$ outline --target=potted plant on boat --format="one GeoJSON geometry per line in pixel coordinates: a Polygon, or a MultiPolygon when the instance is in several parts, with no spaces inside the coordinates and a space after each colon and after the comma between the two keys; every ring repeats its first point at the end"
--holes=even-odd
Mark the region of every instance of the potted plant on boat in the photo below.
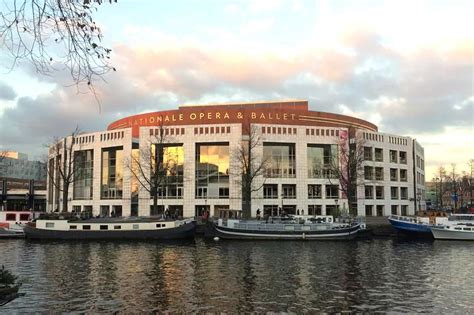
{"type": "Polygon", "coordinates": [[[6,304],[19,296],[18,292],[21,285],[21,283],[17,281],[17,276],[13,275],[10,271],[6,270],[3,264],[0,270],[0,307],[6,304]]]}

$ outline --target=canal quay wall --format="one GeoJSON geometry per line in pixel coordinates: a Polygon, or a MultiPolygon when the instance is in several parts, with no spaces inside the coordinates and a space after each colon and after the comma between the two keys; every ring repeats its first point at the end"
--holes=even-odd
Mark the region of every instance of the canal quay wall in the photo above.
{"type": "Polygon", "coordinates": [[[388,220],[388,217],[384,216],[370,216],[366,217],[365,216],[366,228],[371,237],[396,237],[397,235],[396,231],[395,231],[388,220]]]}

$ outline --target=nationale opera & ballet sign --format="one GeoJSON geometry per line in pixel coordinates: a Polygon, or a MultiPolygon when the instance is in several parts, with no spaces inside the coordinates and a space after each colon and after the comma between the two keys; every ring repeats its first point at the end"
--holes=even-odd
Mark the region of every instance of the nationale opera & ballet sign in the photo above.
{"type": "Polygon", "coordinates": [[[152,113],[145,115],[142,117],[134,117],[128,120],[128,126],[137,126],[173,123],[186,124],[221,122],[237,122],[247,120],[262,122],[266,121],[270,122],[283,121],[293,121],[297,119],[297,114],[284,112],[242,111],[204,111],[196,112],[192,111],[188,112],[184,112],[176,111],[177,112],[152,113]]]}

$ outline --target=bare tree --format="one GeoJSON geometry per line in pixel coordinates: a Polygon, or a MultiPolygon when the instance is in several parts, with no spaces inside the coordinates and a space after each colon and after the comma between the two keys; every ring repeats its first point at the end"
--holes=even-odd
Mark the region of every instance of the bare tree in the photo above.
{"type": "Polygon", "coordinates": [[[170,179],[175,179],[179,177],[179,163],[177,155],[167,150],[168,146],[168,137],[165,129],[161,123],[149,142],[141,144],[138,154],[132,154],[130,157],[130,162],[126,164],[129,169],[141,188],[148,191],[153,200],[153,212],[158,214],[158,197],[163,190],[170,179]]]}
{"type": "Polygon", "coordinates": [[[261,155],[257,153],[257,149],[261,147],[262,143],[258,127],[249,122],[242,125],[242,133],[244,137],[240,144],[232,154],[238,165],[238,169],[236,173],[236,181],[241,188],[242,194],[242,214],[243,218],[247,219],[251,217],[251,208],[252,194],[258,191],[263,187],[265,180],[260,183],[257,183],[257,177],[262,176],[265,172],[268,161],[261,155]]]}
{"type": "Polygon", "coordinates": [[[439,202],[438,204],[440,208],[442,208],[444,204],[444,200],[443,199],[444,195],[447,190],[445,183],[447,178],[446,171],[444,167],[440,166],[437,171],[437,177],[435,178],[435,182],[439,183],[439,202]]]}
{"type": "Polygon", "coordinates": [[[363,185],[364,167],[363,169],[365,140],[356,134],[354,128],[350,127],[347,133],[343,132],[337,142],[338,150],[338,154],[332,155],[328,164],[325,166],[326,170],[325,174],[331,184],[335,180],[337,181],[339,189],[344,197],[348,200],[349,213],[353,215],[357,215],[357,188],[363,185]],[[349,135],[356,135],[352,139],[349,135]]]}
{"type": "Polygon", "coordinates": [[[78,155],[74,152],[81,148],[77,140],[80,131],[78,127],[68,136],[63,139],[56,139],[50,147],[50,153],[48,157],[50,159],[54,158],[54,163],[50,164],[49,161],[46,161],[47,169],[47,174],[49,179],[57,191],[62,193],[62,211],[67,212],[68,207],[69,191],[71,184],[81,179],[80,173],[81,169],[80,163],[76,163],[78,155]]]}
{"type": "MultiPolygon", "coordinates": [[[[0,37],[1,43],[11,54],[13,58],[12,69],[22,60],[29,60],[34,66],[37,72],[46,75],[63,65],[69,72],[75,84],[86,83],[93,89],[93,80],[101,77],[110,70],[116,70],[109,65],[111,50],[101,44],[102,38],[102,32],[94,18],[94,14],[105,0],[14,0],[12,1],[4,1],[2,11],[0,15],[0,37]]],[[[109,4],[118,0],[109,0],[109,4]]]]}

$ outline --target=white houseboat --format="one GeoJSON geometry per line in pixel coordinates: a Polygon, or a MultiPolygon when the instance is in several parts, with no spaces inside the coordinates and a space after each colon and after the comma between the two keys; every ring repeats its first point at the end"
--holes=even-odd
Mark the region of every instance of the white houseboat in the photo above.
{"type": "Polygon", "coordinates": [[[113,239],[122,240],[145,239],[179,239],[193,237],[195,232],[195,223],[193,219],[175,220],[164,220],[152,217],[129,217],[125,218],[100,218],[68,220],[54,219],[42,219],[38,220],[34,223],[27,224],[24,229],[27,238],[32,239],[47,239],[76,240],[113,239]]]}
{"type": "Polygon", "coordinates": [[[352,239],[356,237],[357,233],[361,228],[362,224],[357,222],[349,223],[335,223],[332,216],[327,216],[295,216],[284,218],[274,218],[270,217],[266,220],[241,220],[229,219],[225,221],[223,219],[219,219],[217,224],[214,225],[215,235],[223,239],[240,239],[283,240],[339,240],[352,239]]]}

